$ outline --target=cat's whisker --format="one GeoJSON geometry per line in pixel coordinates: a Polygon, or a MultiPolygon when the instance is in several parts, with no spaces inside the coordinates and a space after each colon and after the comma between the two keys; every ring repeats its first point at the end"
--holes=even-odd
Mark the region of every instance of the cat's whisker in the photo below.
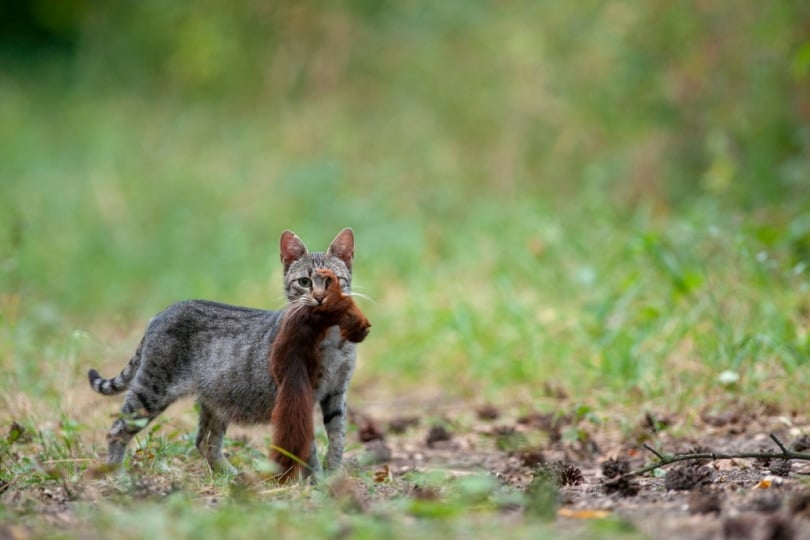
{"type": "Polygon", "coordinates": [[[347,295],[349,296],[362,298],[371,302],[375,302],[371,297],[365,294],[356,291],[352,291],[347,295]]]}
{"type": "Polygon", "coordinates": [[[352,288],[355,291],[362,292],[364,288],[365,287],[354,285],[353,283],[352,288]]]}
{"type": "Polygon", "coordinates": [[[296,313],[307,308],[309,305],[304,297],[302,297],[290,302],[288,311],[291,313],[296,313]]]}

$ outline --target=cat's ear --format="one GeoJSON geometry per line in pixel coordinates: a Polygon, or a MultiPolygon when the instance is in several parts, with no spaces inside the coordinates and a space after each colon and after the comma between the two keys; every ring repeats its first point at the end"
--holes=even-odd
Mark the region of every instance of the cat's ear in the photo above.
{"type": "Polygon", "coordinates": [[[307,248],[298,236],[290,230],[284,230],[280,239],[280,257],[284,267],[284,271],[286,272],[291,264],[307,254],[308,252],[307,248]]]}
{"type": "Polygon", "coordinates": [[[347,227],[342,230],[335,238],[330,245],[328,250],[328,254],[332,255],[342,260],[346,265],[349,270],[351,270],[354,253],[354,236],[351,228],[347,227]]]}

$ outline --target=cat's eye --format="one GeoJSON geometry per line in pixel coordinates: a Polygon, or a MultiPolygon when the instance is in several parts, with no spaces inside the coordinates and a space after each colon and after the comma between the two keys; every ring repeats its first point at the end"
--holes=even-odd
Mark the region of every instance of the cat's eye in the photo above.
{"type": "Polygon", "coordinates": [[[311,279],[307,277],[302,277],[297,280],[299,285],[303,287],[310,287],[312,283],[311,279]]]}

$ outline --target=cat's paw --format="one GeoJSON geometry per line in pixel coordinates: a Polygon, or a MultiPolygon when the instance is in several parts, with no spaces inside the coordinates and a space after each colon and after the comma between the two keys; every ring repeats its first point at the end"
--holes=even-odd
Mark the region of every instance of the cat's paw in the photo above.
{"type": "Polygon", "coordinates": [[[228,476],[236,476],[239,471],[224,458],[224,457],[218,460],[217,460],[210,463],[211,467],[216,473],[228,476]]]}

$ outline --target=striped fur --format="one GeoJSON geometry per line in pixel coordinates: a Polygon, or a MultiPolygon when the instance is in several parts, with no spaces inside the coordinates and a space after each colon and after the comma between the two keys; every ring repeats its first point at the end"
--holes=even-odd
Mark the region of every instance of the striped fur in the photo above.
{"type": "Polygon", "coordinates": [[[120,373],[111,379],[105,379],[94,369],[90,369],[88,373],[89,382],[93,390],[104,395],[112,395],[117,394],[127,389],[132,378],[136,374],[141,361],[141,355],[143,344],[143,338],[130,361],[120,373]]]}
{"type": "MultiPolygon", "coordinates": [[[[277,398],[278,388],[268,369],[268,358],[285,310],[273,311],[241,307],[194,299],[172,305],[151,320],[133,357],[120,373],[107,380],[95,370],[89,370],[88,377],[92,389],[106,396],[126,391],[121,413],[108,432],[108,464],[117,467],[124,459],[128,442],[150,421],[182,396],[196,396],[200,414],[196,445],[213,469],[231,473],[236,472],[222,454],[224,436],[229,423],[252,424],[269,422],[277,398]]],[[[355,364],[355,345],[342,337],[339,327],[331,327],[326,333],[319,347],[321,366],[313,401],[320,404],[329,443],[326,458],[326,468],[333,471],[340,465],[345,444],[346,424],[346,395],[355,364]]],[[[291,303],[314,304],[313,274],[320,268],[327,268],[334,273],[345,293],[350,294],[354,239],[351,229],[343,229],[325,252],[310,253],[294,233],[285,230],[281,238],[281,257],[284,268],[285,294],[291,303]]],[[[311,471],[319,472],[321,467],[314,448],[308,462],[311,471]]]]}

